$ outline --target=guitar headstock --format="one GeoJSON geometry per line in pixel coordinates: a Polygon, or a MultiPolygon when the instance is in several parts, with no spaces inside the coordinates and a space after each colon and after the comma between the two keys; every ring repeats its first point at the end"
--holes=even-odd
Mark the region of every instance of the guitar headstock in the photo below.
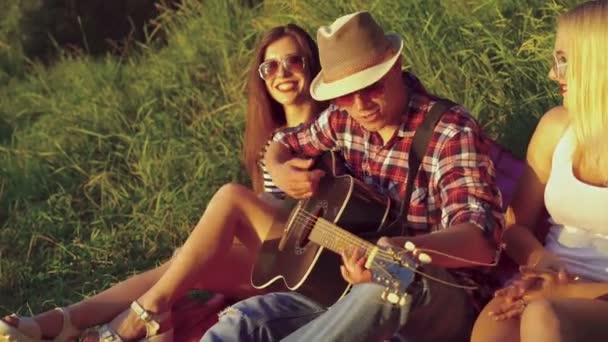
{"type": "Polygon", "coordinates": [[[385,287],[385,289],[382,295],[382,299],[394,304],[402,306],[410,302],[411,298],[407,291],[411,283],[415,280],[416,270],[419,265],[417,261],[408,254],[406,250],[393,247],[386,247],[376,246],[370,253],[367,260],[366,267],[372,272],[372,282],[376,283],[385,287]]]}

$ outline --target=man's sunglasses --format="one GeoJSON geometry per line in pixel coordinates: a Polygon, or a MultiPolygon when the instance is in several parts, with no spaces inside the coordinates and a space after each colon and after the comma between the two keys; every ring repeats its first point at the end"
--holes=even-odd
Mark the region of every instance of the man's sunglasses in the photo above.
{"type": "Polygon", "coordinates": [[[358,94],[362,97],[367,98],[378,98],[384,94],[384,83],[382,79],[373,84],[354,92],[338,97],[332,100],[334,104],[340,107],[348,107],[352,106],[355,100],[355,95],[358,94]]]}
{"type": "Polygon", "coordinates": [[[260,65],[258,69],[260,77],[264,80],[268,80],[275,77],[281,66],[283,69],[292,73],[303,73],[305,69],[306,65],[305,61],[305,57],[296,55],[285,56],[283,59],[272,59],[266,60],[262,63],[260,65]]]}

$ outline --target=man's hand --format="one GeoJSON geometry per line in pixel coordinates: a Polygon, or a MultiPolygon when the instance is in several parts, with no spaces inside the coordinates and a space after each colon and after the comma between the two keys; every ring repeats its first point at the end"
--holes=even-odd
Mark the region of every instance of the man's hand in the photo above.
{"type": "MultiPolygon", "coordinates": [[[[342,251],[341,253],[343,264],[340,268],[343,278],[348,282],[352,284],[371,282],[372,273],[364,267],[367,259],[363,250],[355,248],[351,251],[342,251]]],[[[398,247],[398,245],[393,242],[391,238],[381,237],[377,242],[378,245],[382,247],[398,247]]]]}
{"type": "Polygon", "coordinates": [[[364,267],[367,258],[362,251],[355,247],[349,254],[346,250],[341,252],[343,263],[340,267],[341,274],[346,281],[351,284],[356,284],[363,283],[371,281],[371,272],[364,267]]]}
{"type": "Polygon", "coordinates": [[[315,160],[309,159],[293,158],[282,163],[274,165],[274,167],[267,167],[274,183],[289,196],[296,199],[302,199],[307,198],[313,195],[317,188],[320,180],[326,173],[321,170],[308,170],[313,164],[315,160]]]}

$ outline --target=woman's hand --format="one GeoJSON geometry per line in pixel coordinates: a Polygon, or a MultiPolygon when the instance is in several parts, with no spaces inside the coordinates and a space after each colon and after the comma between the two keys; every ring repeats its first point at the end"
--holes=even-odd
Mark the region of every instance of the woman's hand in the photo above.
{"type": "Polygon", "coordinates": [[[570,280],[566,273],[562,271],[557,272],[548,270],[541,271],[530,267],[523,266],[520,268],[521,274],[521,279],[517,280],[510,285],[496,292],[494,296],[502,298],[502,302],[497,309],[488,314],[496,320],[501,320],[519,317],[523,312],[529,302],[541,297],[546,298],[551,298],[566,297],[568,285],[570,280]]]}
{"type": "Polygon", "coordinates": [[[543,248],[539,250],[534,252],[533,252],[529,259],[527,266],[534,269],[539,270],[548,270],[557,272],[561,272],[565,273],[566,269],[565,265],[559,257],[543,248]]]}
{"type": "Polygon", "coordinates": [[[521,278],[515,281],[510,285],[495,292],[495,297],[500,297],[504,299],[504,305],[506,312],[511,312],[516,315],[519,315],[525,306],[524,295],[531,291],[538,291],[538,289],[546,287],[549,288],[555,284],[568,282],[568,275],[566,272],[564,263],[554,254],[547,251],[543,248],[532,254],[528,266],[520,266],[521,278]],[[543,284],[546,279],[547,283],[543,284]]]}

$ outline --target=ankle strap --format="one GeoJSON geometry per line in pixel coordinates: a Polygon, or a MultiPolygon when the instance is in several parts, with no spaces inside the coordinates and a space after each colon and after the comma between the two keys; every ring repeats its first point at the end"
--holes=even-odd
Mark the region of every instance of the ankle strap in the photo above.
{"type": "Polygon", "coordinates": [[[157,334],[160,328],[160,323],[152,316],[158,316],[150,313],[143,308],[137,301],[133,301],[130,306],[132,311],[136,313],[139,318],[144,322],[146,328],[146,332],[147,336],[153,336],[157,334]]]}
{"type": "Polygon", "coordinates": [[[63,316],[63,322],[62,329],[58,335],[54,339],[54,341],[61,341],[59,342],[68,341],[74,338],[80,336],[81,330],[74,326],[71,320],[69,312],[66,308],[59,307],[54,309],[61,312],[63,316]]]}

